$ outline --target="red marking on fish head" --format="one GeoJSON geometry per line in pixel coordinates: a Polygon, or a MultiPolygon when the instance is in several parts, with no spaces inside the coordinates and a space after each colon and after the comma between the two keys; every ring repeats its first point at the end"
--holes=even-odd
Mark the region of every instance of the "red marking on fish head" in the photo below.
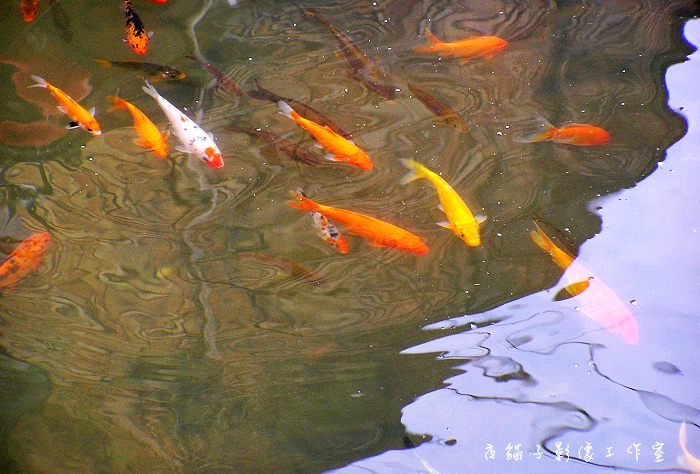
{"type": "Polygon", "coordinates": [[[25,22],[33,22],[35,19],[37,13],[38,7],[39,2],[38,1],[30,1],[32,2],[23,1],[20,3],[21,11],[23,18],[25,22]]]}
{"type": "Polygon", "coordinates": [[[205,153],[207,157],[206,161],[208,165],[215,169],[223,167],[224,163],[221,155],[212,147],[205,148],[205,153]]]}

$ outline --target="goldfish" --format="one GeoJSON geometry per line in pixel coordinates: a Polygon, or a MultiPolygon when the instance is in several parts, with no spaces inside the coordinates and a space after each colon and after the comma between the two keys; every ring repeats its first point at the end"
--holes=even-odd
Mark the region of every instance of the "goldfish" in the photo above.
{"type": "Polygon", "coordinates": [[[31,271],[35,269],[39,266],[41,257],[47,249],[51,239],[49,233],[35,233],[26,239],[15,248],[0,265],[0,288],[9,288],[13,289],[18,281],[31,271]]]}
{"type": "Polygon", "coordinates": [[[414,51],[423,53],[430,52],[435,52],[450,56],[460,57],[464,63],[479,56],[483,56],[490,60],[497,53],[508,47],[508,42],[501,38],[493,36],[472,36],[468,38],[454,42],[443,42],[433,35],[430,30],[426,30],[426,34],[430,44],[415,47],[414,51]]]}
{"type": "Polygon", "coordinates": [[[125,13],[126,17],[126,31],[127,37],[123,40],[129,43],[132,50],[138,55],[142,55],[146,54],[149,40],[153,33],[147,33],[143,24],[140,18],[129,0],[124,0],[125,13]]]}
{"type": "Polygon", "coordinates": [[[420,255],[428,253],[428,247],[419,237],[403,229],[389,223],[358,213],[342,209],[319,204],[309,199],[298,192],[291,193],[297,200],[286,201],[288,205],[294,208],[312,212],[319,212],[328,218],[336,221],[343,225],[349,233],[360,236],[370,241],[370,245],[378,247],[389,247],[420,255]]]}
{"type": "Polygon", "coordinates": [[[369,170],[374,167],[368,155],[363,151],[351,140],[346,139],[334,132],[327,126],[321,126],[314,122],[303,118],[284,101],[279,101],[278,104],[282,114],[292,119],[314,136],[321,146],[329,152],[324,158],[333,161],[344,162],[364,170],[369,170]]]}
{"type": "Polygon", "coordinates": [[[108,99],[116,105],[110,110],[127,109],[131,114],[134,121],[134,126],[139,136],[134,142],[138,145],[153,151],[159,158],[164,158],[168,156],[168,150],[166,142],[170,132],[161,134],[151,120],[136,107],[127,101],[115,96],[108,96],[108,99]]]}
{"type": "Polygon", "coordinates": [[[271,101],[276,104],[281,100],[289,105],[302,117],[308,120],[315,122],[320,125],[329,127],[335,133],[349,140],[351,139],[351,135],[343,130],[340,126],[313,108],[307,105],[290,98],[284,97],[273,92],[263,88],[256,79],[255,82],[257,89],[248,91],[247,95],[252,98],[271,101]]]}
{"type": "Polygon", "coordinates": [[[683,456],[680,460],[681,465],[686,469],[687,469],[693,474],[700,474],[700,459],[697,458],[690,453],[687,448],[687,430],[686,423],[684,420],[681,424],[679,431],[679,444],[683,454],[683,456]]]}
{"type": "Polygon", "coordinates": [[[164,80],[179,80],[183,79],[187,76],[180,71],[170,66],[134,60],[120,61],[111,61],[99,59],[93,59],[105,68],[116,67],[133,70],[140,71],[139,77],[146,78],[151,82],[158,82],[164,80]]]}
{"type": "Polygon", "coordinates": [[[95,110],[93,107],[89,112],[81,106],[69,96],[59,89],[53,86],[39,76],[32,75],[31,78],[37,83],[29,87],[41,87],[45,88],[58,100],[59,104],[58,109],[70,117],[71,121],[67,128],[74,128],[78,127],[82,128],[95,136],[101,135],[101,129],[97,121],[94,116],[95,110]]]}
{"type": "Polygon", "coordinates": [[[272,145],[281,150],[293,159],[300,162],[316,167],[322,166],[323,162],[318,156],[295,143],[284,138],[258,128],[253,128],[243,127],[233,123],[226,128],[234,131],[248,134],[250,136],[255,137],[272,145]]]}
{"type": "Polygon", "coordinates": [[[199,62],[216,81],[219,84],[226,90],[237,97],[241,97],[243,94],[240,88],[236,84],[231,77],[221,71],[202,59],[192,55],[186,55],[185,57],[199,62]]]}
{"type": "Polygon", "coordinates": [[[160,95],[150,82],[146,81],[147,85],[142,88],[147,94],[154,98],[165,114],[171,124],[174,133],[182,144],[175,147],[179,151],[189,154],[194,154],[215,169],[224,166],[223,158],[219,149],[215,142],[212,134],[204,131],[193,121],[160,95]]]}
{"type": "Polygon", "coordinates": [[[632,313],[614,292],[614,291],[593,275],[570,254],[556,246],[535,221],[536,231],[530,231],[530,236],[534,243],[550,255],[554,261],[564,272],[565,281],[572,294],[576,298],[583,313],[597,323],[625,342],[632,345],[637,344],[639,340],[639,333],[638,324],[632,313]]]}
{"type": "Polygon", "coordinates": [[[481,243],[479,231],[479,225],[484,219],[480,217],[479,219],[475,218],[471,211],[454,189],[443,179],[438,175],[416,161],[409,159],[400,159],[401,163],[411,171],[401,180],[401,184],[406,184],[416,179],[425,178],[431,182],[437,191],[441,206],[447,217],[448,221],[439,222],[438,225],[452,230],[454,234],[462,240],[469,246],[477,246],[481,243]]]}
{"type": "Polygon", "coordinates": [[[425,91],[414,85],[408,83],[408,89],[413,95],[441,120],[458,128],[463,132],[468,133],[469,129],[465,121],[450,106],[434,97],[425,91]]]}
{"type": "Polygon", "coordinates": [[[517,141],[524,142],[553,141],[566,144],[580,146],[591,146],[607,144],[610,140],[610,135],[602,128],[590,125],[580,124],[569,124],[557,129],[543,117],[537,115],[536,118],[540,126],[545,130],[532,135],[518,138],[517,141]]]}
{"type": "Polygon", "coordinates": [[[387,82],[387,74],[376,61],[368,56],[362,51],[345,35],[317,11],[307,7],[304,11],[307,15],[313,16],[323,23],[333,34],[340,45],[340,54],[350,67],[352,71],[352,75],[367,87],[372,90],[385,99],[394,99],[396,95],[396,87],[387,82]]]}
{"type": "Polygon", "coordinates": [[[23,18],[25,22],[32,22],[35,20],[36,16],[38,10],[39,0],[20,0],[20,7],[23,18]]]}

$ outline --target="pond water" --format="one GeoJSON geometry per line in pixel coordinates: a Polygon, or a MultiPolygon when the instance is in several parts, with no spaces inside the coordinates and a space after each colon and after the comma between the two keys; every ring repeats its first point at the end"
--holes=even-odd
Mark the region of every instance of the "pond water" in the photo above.
{"type": "Polygon", "coordinates": [[[38,268],[0,296],[0,472],[433,472],[587,472],[605,467],[634,472],[680,472],[678,430],[687,421],[689,450],[700,457],[697,340],[700,300],[696,174],[699,166],[699,58],[689,56],[700,41],[693,1],[519,2],[454,2],[440,1],[314,2],[307,3],[383,66],[390,89],[380,89],[352,75],[329,28],[291,1],[133,2],[151,37],[148,54],[138,59],[124,43],[124,12],[118,2],[41,2],[36,21],[25,24],[14,1],[3,4],[6,40],[0,48],[0,140],[1,250],[6,254],[31,233],[49,231],[52,241],[38,268]],[[164,130],[168,122],[136,71],[94,62],[141,59],[178,68],[186,78],[154,83],[160,94],[214,135],[226,165],[217,169],[175,150],[176,137],[169,137],[170,158],[162,159],[134,144],[133,119],[124,111],[109,112],[109,94],[128,99],[164,130]],[[316,108],[346,130],[375,163],[372,171],[330,162],[318,167],[295,161],[278,148],[231,127],[259,128],[295,142],[323,158],[308,135],[269,101],[236,96],[216,85],[193,53],[227,73],[245,93],[260,86],[316,108]],[[419,235],[430,249],[424,256],[375,246],[336,223],[349,242],[345,255],[316,237],[310,215],[284,204],[297,187],[318,202],[383,219],[419,235]],[[406,171],[399,158],[412,158],[441,175],[484,220],[479,247],[470,247],[436,222],[446,219],[427,180],[400,184],[406,171]],[[545,232],[596,276],[580,295],[557,302],[563,270],[530,237],[536,218],[545,232]],[[624,338],[585,314],[594,282],[605,282],[638,324],[638,341],[624,338]],[[446,42],[474,35],[495,35],[510,42],[502,52],[468,61],[413,50],[426,42],[427,29],[446,42]],[[28,89],[32,74],[41,76],[97,110],[103,135],[63,129],[68,120],[45,89],[28,89]],[[540,125],[540,116],[557,126],[578,122],[606,129],[610,143],[587,147],[523,139],[540,125]],[[411,83],[456,109],[469,131],[440,122],[407,88],[411,83]],[[309,279],[290,261],[316,272],[309,279]]]}

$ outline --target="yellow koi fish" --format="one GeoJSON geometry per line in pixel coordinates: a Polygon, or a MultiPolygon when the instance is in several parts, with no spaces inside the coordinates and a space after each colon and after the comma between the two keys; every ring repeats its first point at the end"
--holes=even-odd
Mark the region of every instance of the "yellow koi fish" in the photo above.
{"type": "Polygon", "coordinates": [[[409,159],[402,159],[401,161],[404,166],[411,170],[401,181],[401,184],[406,184],[416,179],[425,178],[431,182],[437,191],[441,205],[441,209],[445,212],[449,222],[439,222],[438,225],[450,229],[469,246],[476,246],[480,245],[479,223],[485,219],[481,218],[477,220],[462,199],[450,185],[445,180],[416,161],[409,159]]]}
{"type": "Polygon", "coordinates": [[[579,303],[581,311],[587,316],[627,343],[633,345],[639,342],[639,333],[638,324],[632,313],[614,291],[593,275],[570,254],[556,246],[535,221],[536,231],[530,231],[530,238],[543,250],[548,253],[559,267],[565,271],[564,277],[567,284],[566,289],[579,303]]]}

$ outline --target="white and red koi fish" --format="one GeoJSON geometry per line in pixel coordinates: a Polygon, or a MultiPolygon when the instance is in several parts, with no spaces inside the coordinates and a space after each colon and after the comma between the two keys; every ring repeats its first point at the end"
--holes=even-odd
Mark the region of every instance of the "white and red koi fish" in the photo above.
{"type": "Polygon", "coordinates": [[[147,85],[142,88],[147,94],[154,98],[165,114],[172,126],[174,135],[180,140],[181,144],[176,147],[177,150],[188,154],[194,154],[206,163],[213,168],[220,168],[224,166],[222,155],[215,142],[212,134],[206,132],[177,108],[161,96],[153,86],[146,80],[147,85]]]}

